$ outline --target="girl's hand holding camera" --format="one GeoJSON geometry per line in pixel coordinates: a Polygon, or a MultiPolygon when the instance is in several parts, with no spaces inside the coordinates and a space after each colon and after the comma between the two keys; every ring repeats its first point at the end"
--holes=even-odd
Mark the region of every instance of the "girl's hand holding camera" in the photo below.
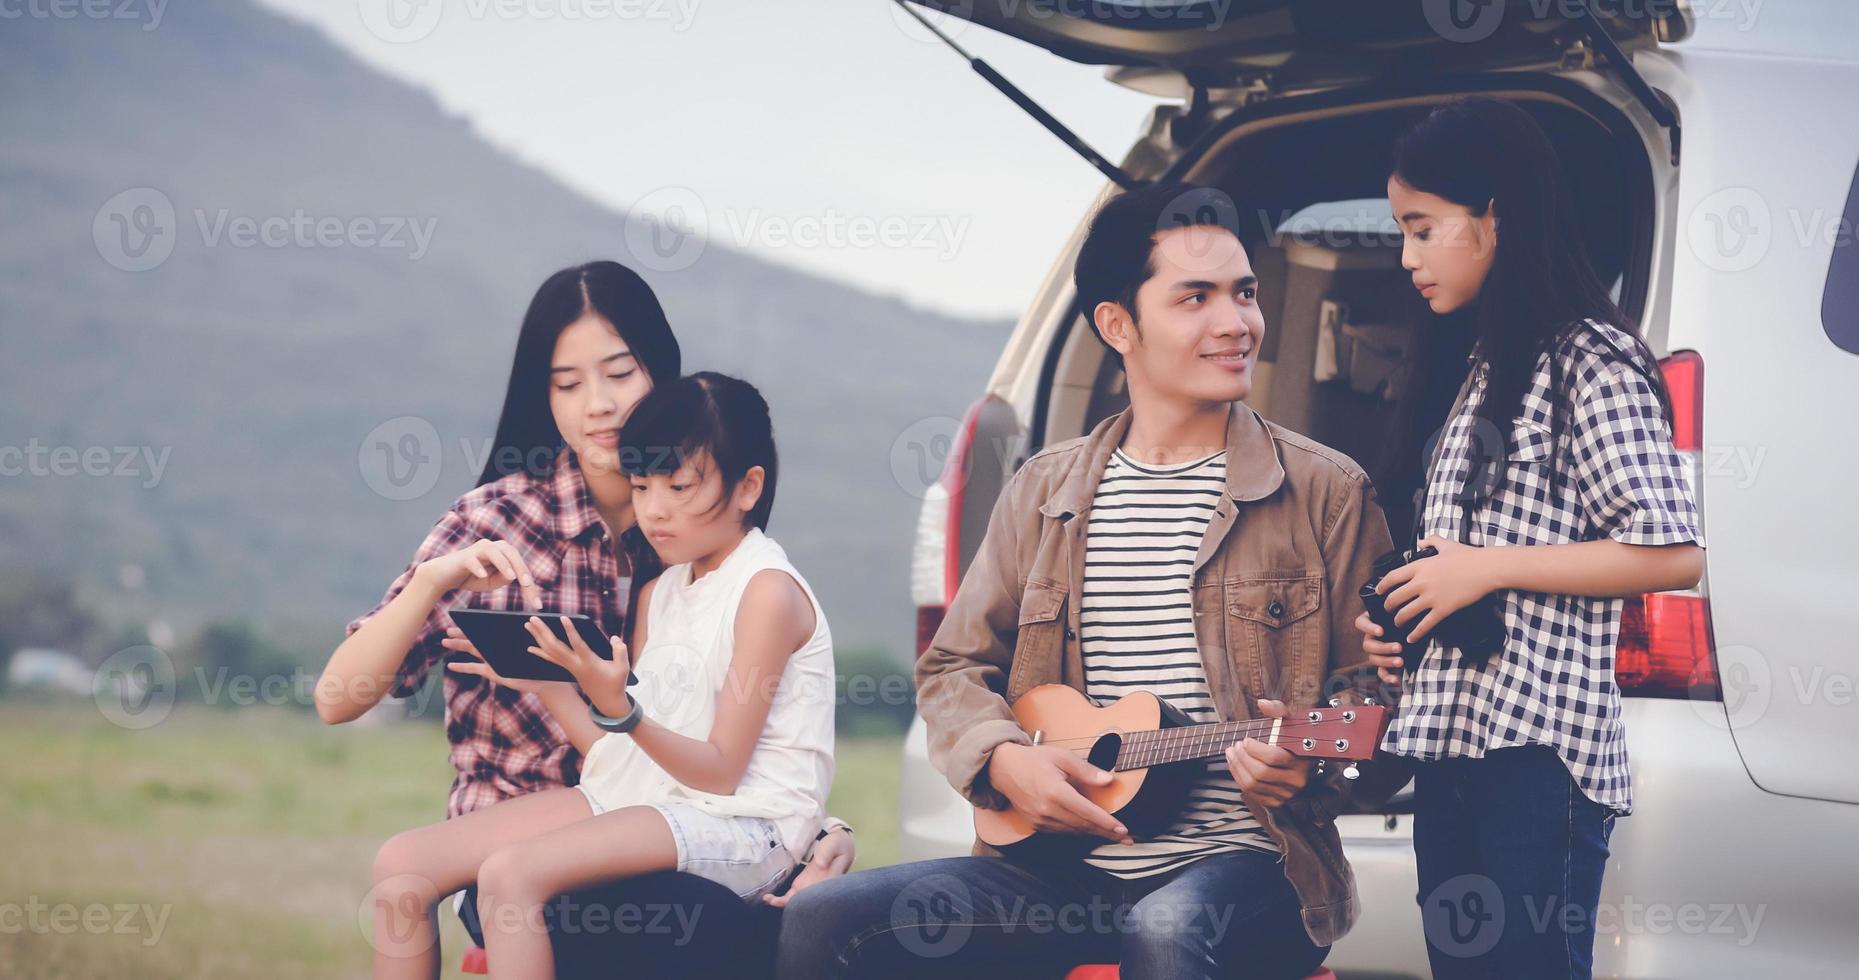
{"type": "MultiPolygon", "coordinates": [[[[1437,556],[1408,563],[1383,575],[1378,587],[1399,626],[1407,629],[1409,642],[1421,641],[1448,616],[1473,604],[1498,587],[1487,550],[1430,535],[1417,546],[1437,549],[1437,556]]],[[[1384,683],[1399,685],[1403,666],[1400,642],[1381,638],[1383,632],[1364,611],[1354,623],[1364,635],[1362,647],[1384,683]]]]}

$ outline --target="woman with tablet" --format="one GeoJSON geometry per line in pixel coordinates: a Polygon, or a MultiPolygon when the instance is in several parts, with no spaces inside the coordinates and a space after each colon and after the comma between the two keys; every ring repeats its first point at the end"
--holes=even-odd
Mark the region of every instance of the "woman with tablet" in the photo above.
{"type": "MultiPolygon", "coordinates": [[[[444,657],[450,609],[540,610],[589,616],[604,635],[624,635],[633,599],[661,566],[635,525],[630,483],[616,465],[617,432],[631,409],[654,385],[680,377],[680,348],[654,292],[637,274],[615,262],[599,261],[558,271],[539,287],[523,318],[502,413],[478,485],[447,508],[379,604],[347,626],[347,637],[330,658],[314,692],[317,714],[330,725],[355,720],[388,696],[412,697],[444,657]]],[[[515,796],[578,782],[582,755],[535,697],[470,675],[447,672],[443,682],[454,778],[445,812],[454,818],[515,796]]],[[[797,886],[850,865],[853,841],[842,823],[815,845],[797,886]]],[[[617,944],[649,945],[647,933],[577,937],[576,942],[608,957],[617,944]]],[[[709,892],[708,882],[666,881],[691,896],[709,892]]],[[[695,956],[708,947],[692,943],[677,955],[695,956]]],[[[477,933],[468,902],[460,911],[477,933]]]]}
{"type": "Polygon", "coordinates": [[[475,880],[493,976],[553,976],[556,964],[542,914],[555,895],[657,872],[686,871],[721,884],[746,902],[759,902],[784,884],[822,826],[833,772],[834,672],[831,634],[819,602],[780,546],[764,534],[776,492],[777,458],[767,403],[748,382],[705,372],[658,386],[642,400],[622,428],[618,458],[630,479],[639,525],[670,568],[642,589],[629,645],[613,634],[598,655],[563,616],[559,635],[540,616],[528,619],[529,653],[570,673],[572,681],[504,678],[463,636],[445,640],[445,648],[480,656],[451,668],[537,697],[586,758],[579,786],[541,791],[395,836],[382,847],[375,864],[375,977],[428,978],[438,973],[437,935],[428,910],[438,898],[475,880]],[[637,672],[638,699],[627,688],[637,672]]]}

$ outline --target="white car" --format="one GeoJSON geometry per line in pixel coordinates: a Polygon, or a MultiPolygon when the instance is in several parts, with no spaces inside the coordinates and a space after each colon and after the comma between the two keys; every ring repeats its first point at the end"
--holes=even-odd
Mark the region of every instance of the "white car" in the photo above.
{"type": "MultiPolygon", "coordinates": [[[[1421,438],[1444,415],[1454,389],[1452,341],[1414,328],[1416,304],[1383,193],[1393,137],[1432,105],[1470,92],[1503,96],[1526,105],[1555,138],[1596,262],[1663,362],[1674,402],[1676,443],[1694,461],[1709,553],[1701,589],[1631,599],[1618,660],[1637,809],[1616,828],[1597,923],[1596,976],[1671,977],[1851,977],[1859,936],[1859,517],[1845,513],[1859,478],[1859,2],[1810,0],[1599,3],[1617,13],[1584,22],[1582,0],[1362,0],[1137,0],[1058,4],[979,0],[920,0],[1076,60],[1108,66],[1109,81],[1182,100],[1159,108],[1120,166],[1131,179],[1180,178],[1228,189],[1252,223],[1245,243],[1261,279],[1268,329],[1249,404],[1267,417],[1352,455],[1377,479],[1393,527],[1409,526],[1421,438]]],[[[935,631],[1007,474],[1039,447],[1080,435],[1126,403],[1119,371],[1074,311],[1070,275],[1084,215],[961,426],[944,478],[922,510],[912,568],[919,652],[935,631]]],[[[1427,977],[1408,816],[1399,797],[1384,811],[1339,820],[1364,912],[1325,963],[1343,977],[1427,977]]],[[[905,860],[968,853],[971,811],[927,760],[920,718],[904,743],[901,828],[905,860]]]]}

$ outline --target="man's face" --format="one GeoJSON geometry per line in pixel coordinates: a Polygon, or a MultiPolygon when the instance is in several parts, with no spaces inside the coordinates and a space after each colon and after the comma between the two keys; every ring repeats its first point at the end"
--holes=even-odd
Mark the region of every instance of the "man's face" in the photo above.
{"type": "Polygon", "coordinates": [[[1203,403],[1239,401],[1251,392],[1252,374],[1265,329],[1258,298],[1258,283],[1243,246],[1231,232],[1215,226],[1172,228],[1156,236],[1151,261],[1154,273],[1136,293],[1137,323],[1116,303],[1099,304],[1099,326],[1107,341],[1122,355],[1132,388],[1203,403]]]}

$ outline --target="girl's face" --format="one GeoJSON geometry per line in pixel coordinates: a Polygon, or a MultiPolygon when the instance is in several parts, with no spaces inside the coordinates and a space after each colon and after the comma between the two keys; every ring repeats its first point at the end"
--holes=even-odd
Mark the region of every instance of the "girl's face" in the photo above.
{"type": "Polygon", "coordinates": [[[1403,183],[1397,176],[1388,179],[1388,197],[1403,233],[1402,266],[1412,273],[1414,285],[1436,314],[1447,314],[1465,308],[1477,298],[1494,262],[1497,245],[1495,207],[1487,207],[1484,217],[1474,216],[1469,209],[1433,194],[1419,191],[1403,183]]]}
{"type": "Polygon", "coordinates": [[[762,491],[765,472],[761,466],[751,467],[733,489],[725,488],[721,474],[708,455],[699,453],[687,458],[669,475],[630,475],[634,512],[641,530],[666,566],[688,562],[730,546],[745,533],[745,515],[754,507],[762,491]]]}
{"type": "Polygon", "coordinates": [[[559,336],[552,356],[549,400],[552,417],[567,446],[576,453],[583,466],[602,472],[618,473],[617,447],[620,428],[633,408],[651,388],[650,378],[613,326],[597,314],[589,311],[565,328],[559,336]]]}

